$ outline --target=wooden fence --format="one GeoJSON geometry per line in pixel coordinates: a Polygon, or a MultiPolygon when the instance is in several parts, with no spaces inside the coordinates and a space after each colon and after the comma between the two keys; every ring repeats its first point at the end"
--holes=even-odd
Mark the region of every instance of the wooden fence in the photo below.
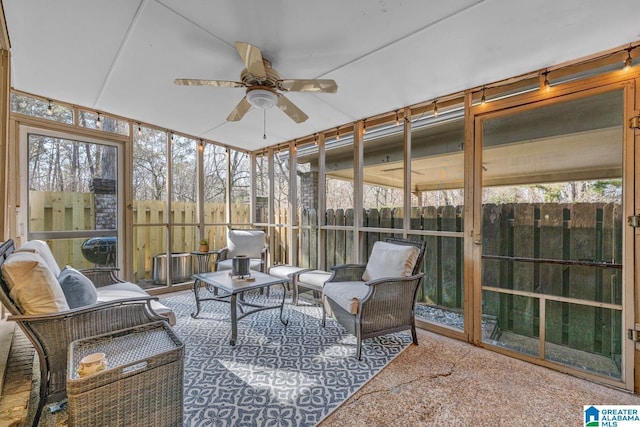
{"type": "MultiPolygon", "coordinates": [[[[522,204],[483,205],[483,253],[482,282],[483,286],[610,303],[621,304],[622,294],[621,258],[622,210],[619,204],[584,203],[570,204],[522,204]]],[[[546,301],[547,341],[591,352],[610,355],[620,353],[621,315],[619,311],[562,302],[546,301]]],[[[456,237],[413,235],[427,243],[423,267],[425,278],[418,296],[419,301],[455,311],[463,310],[463,239],[456,237]]],[[[94,227],[94,205],[92,195],[87,193],[54,193],[32,192],[30,198],[31,230],[88,230],[94,227]]],[[[149,278],[153,257],[166,251],[166,227],[148,225],[163,223],[165,203],[156,201],[136,201],[133,206],[134,228],[134,271],[136,279],[149,278]]],[[[538,298],[485,291],[483,295],[483,314],[495,316],[501,330],[536,338],[540,332],[540,307],[538,298]]],[[[461,206],[412,208],[411,230],[463,231],[463,210],[461,206]]],[[[196,222],[195,203],[172,203],[172,252],[190,252],[196,248],[199,234],[196,226],[179,224],[196,222]]],[[[299,248],[299,264],[304,267],[317,268],[317,216],[314,210],[306,209],[301,212],[299,248]]],[[[326,269],[337,264],[354,262],[353,230],[326,230],[326,269]]],[[[369,209],[363,213],[365,226],[380,228],[401,229],[405,218],[401,209],[369,209]]],[[[82,267],[90,266],[78,250],[81,242],[62,241],[52,244],[56,259],[82,267]]],[[[287,260],[286,227],[274,227],[269,230],[276,245],[270,249],[273,263],[287,260]]],[[[330,209],[325,212],[327,225],[352,226],[354,221],[353,210],[330,209]]],[[[220,248],[226,245],[226,226],[211,226],[205,231],[212,248],[220,248]]],[[[225,223],[224,204],[205,204],[205,221],[210,224],[225,223]]],[[[367,256],[375,242],[392,234],[386,233],[364,232],[362,253],[367,256]]],[[[250,215],[248,205],[234,205],[234,223],[248,223],[250,215]]],[[[287,213],[283,211],[276,222],[286,225],[287,213]]]]}
{"type": "MultiPolygon", "coordinates": [[[[31,191],[30,196],[30,231],[71,231],[95,229],[95,204],[93,194],[89,193],[55,192],[43,192],[31,191]]],[[[167,237],[166,226],[150,224],[163,224],[166,205],[163,201],[146,201],[133,202],[134,242],[134,280],[146,279],[150,278],[154,256],[165,253],[167,237]]],[[[190,252],[198,248],[199,238],[198,227],[193,225],[179,225],[196,223],[196,204],[189,202],[173,202],[170,215],[174,225],[170,227],[172,243],[171,252],[190,252]]],[[[52,250],[57,260],[81,268],[87,268],[93,265],[83,257],[80,247],[85,238],[79,239],[56,240],[51,242],[52,250]]],[[[225,224],[225,204],[205,203],[205,224],[225,224]]],[[[226,226],[208,226],[204,232],[212,249],[226,246],[226,226]]],[[[239,223],[249,223],[249,205],[239,204],[233,206],[232,218],[239,223]]]]}
{"type": "MultiPolygon", "coordinates": [[[[564,204],[519,204],[487,205],[483,206],[483,257],[482,282],[484,286],[518,290],[540,294],[616,304],[622,304],[622,210],[619,204],[586,203],[564,204]]],[[[546,341],[585,351],[613,356],[621,352],[621,311],[556,301],[546,301],[546,341]]],[[[538,298],[511,295],[495,292],[483,292],[483,313],[495,315],[501,329],[532,337],[538,337],[540,333],[540,307],[538,298]]]]}
{"type": "MultiPolygon", "coordinates": [[[[88,230],[94,229],[95,225],[94,195],[90,193],[48,192],[31,191],[29,197],[29,231],[65,231],[88,230]]],[[[82,255],[79,245],[86,239],[70,240],[51,241],[53,254],[57,260],[81,268],[87,268],[93,266],[82,255]]]]}
{"type": "MultiPolygon", "coordinates": [[[[153,227],[146,224],[155,224],[163,222],[165,204],[161,201],[134,201],[133,210],[135,228],[134,226],[134,277],[139,280],[144,278],[149,279],[151,274],[154,255],[165,253],[166,249],[166,234],[163,226],[153,227]]],[[[197,220],[196,204],[191,202],[172,202],[171,219],[172,225],[170,231],[172,244],[171,253],[178,253],[195,251],[199,245],[199,228],[194,225],[179,225],[183,224],[195,224],[197,220]]],[[[218,226],[205,226],[205,236],[208,240],[211,250],[226,247],[227,226],[223,225],[218,226]]],[[[225,204],[217,203],[204,203],[204,224],[224,224],[226,220],[225,204]]],[[[233,204],[232,209],[232,219],[238,223],[248,223],[250,218],[249,205],[245,204],[233,204]]]]}
{"type": "MultiPolygon", "coordinates": [[[[617,304],[621,304],[622,292],[621,260],[622,256],[622,210],[619,204],[586,203],[566,204],[488,204],[483,206],[483,245],[482,286],[617,304]]],[[[546,341],[613,357],[621,350],[621,311],[555,301],[546,301],[546,341]]],[[[423,269],[425,276],[417,301],[459,312],[463,310],[463,239],[456,237],[413,235],[413,239],[425,240],[426,248],[423,269]]],[[[540,332],[540,308],[538,298],[484,291],[483,296],[483,314],[495,317],[500,330],[537,338],[540,332]]],[[[410,228],[414,230],[463,231],[463,210],[461,206],[412,208],[410,228]]],[[[360,261],[352,259],[353,230],[326,230],[326,266],[360,261]]],[[[364,212],[364,225],[381,228],[402,228],[404,219],[401,209],[371,209],[364,212]]],[[[314,268],[318,263],[316,253],[318,233],[312,229],[303,228],[300,241],[301,265],[314,268]]],[[[353,210],[326,210],[327,225],[353,226],[353,210]]],[[[391,234],[365,231],[363,256],[368,256],[375,241],[382,240],[391,234]]],[[[304,210],[301,222],[302,226],[315,226],[315,210],[304,210]]]]}
{"type": "MultiPolygon", "coordinates": [[[[425,241],[425,254],[422,271],[426,273],[417,301],[430,303],[458,311],[462,309],[463,293],[463,278],[462,271],[463,243],[462,238],[439,236],[414,236],[410,238],[425,241]]],[[[416,230],[459,232],[463,231],[463,210],[461,206],[433,207],[413,208],[411,214],[411,229],[416,230]]],[[[325,255],[327,268],[339,264],[361,262],[353,258],[353,230],[326,230],[326,250],[325,255]]],[[[312,209],[307,209],[302,211],[301,224],[303,228],[300,241],[300,266],[313,268],[317,267],[317,230],[307,228],[317,225],[316,212],[312,209]]],[[[363,211],[363,222],[366,227],[402,229],[404,218],[402,209],[396,208],[384,208],[363,211]]],[[[329,209],[326,213],[326,225],[354,226],[353,209],[329,209]]],[[[363,236],[363,248],[362,253],[366,261],[375,242],[390,237],[402,237],[402,231],[396,233],[365,232],[363,236]]]]}

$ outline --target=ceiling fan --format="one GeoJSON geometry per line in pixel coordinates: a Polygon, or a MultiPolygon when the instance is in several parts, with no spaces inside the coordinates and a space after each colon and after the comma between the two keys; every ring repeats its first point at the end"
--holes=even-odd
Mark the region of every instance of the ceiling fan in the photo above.
{"type": "Polygon", "coordinates": [[[308,119],[308,116],[280,92],[314,92],[335,93],[337,89],[336,81],[329,79],[282,79],[272,67],[270,62],[262,56],[260,49],[246,42],[236,42],[235,45],[246,67],[241,73],[240,81],[209,80],[195,79],[175,79],[174,83],[178,85],[193,86],[205,86],[241,88],[246,88],[246,94],[227,117],[227,121],[240,121],[252,107],[266,109],[276,106],[297,123],[301,123],[308,119]]]}

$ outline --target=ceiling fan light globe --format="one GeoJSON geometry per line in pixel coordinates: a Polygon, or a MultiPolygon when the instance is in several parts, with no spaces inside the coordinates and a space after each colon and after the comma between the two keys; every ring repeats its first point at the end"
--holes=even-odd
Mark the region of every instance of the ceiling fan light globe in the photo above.
{"type": "Polygon", "coordinates": [[[272,107],[277,104],[277,96],[272,92],[267,90],[261,89],[256,89],[249,91],[246,95],[247,101],[254,107],[262,109],[268,109],[272,107]]]}

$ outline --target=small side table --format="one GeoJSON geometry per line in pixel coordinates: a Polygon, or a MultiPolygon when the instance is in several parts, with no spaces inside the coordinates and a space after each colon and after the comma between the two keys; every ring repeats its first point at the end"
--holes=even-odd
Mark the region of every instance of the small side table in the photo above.
{"type": "Polygon", "coordinates": [[[210,251],[204,252],[196,251],[192,251],[191,254],[197,258],[197,274],[205,273],[210,271],[209,267],[211,259],[211,256],[217,253],[217,251],[210,251]]]}

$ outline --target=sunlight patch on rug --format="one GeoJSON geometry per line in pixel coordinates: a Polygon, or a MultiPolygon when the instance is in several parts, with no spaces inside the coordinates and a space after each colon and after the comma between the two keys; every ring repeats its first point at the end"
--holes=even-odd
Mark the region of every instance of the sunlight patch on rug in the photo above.
{"type": "MultiPolygon", "coordinates": [[[[161,299],[176,312],[177,320],[174,330],[185,344],[184,426],[315,426],[376,374],[412,342],[409,331],[365,340],[361,362],[356,359],[356,340],[335,321],[329,319],[325,328],[321,326],[321,310],[318,306],[285,304],[284,316],[290,320],[286,328],[279,320],[279,310],[269,310],[250,315],[238,321],[238,338],[235,346],[229,346],[231,329],[229,304],[215,301],[204,301],[198,319],[190,318],[195,306],[193,294],[184,294],[161,299]]],[[[282,295],[272,292],[269,305],[282,295]]]]}

